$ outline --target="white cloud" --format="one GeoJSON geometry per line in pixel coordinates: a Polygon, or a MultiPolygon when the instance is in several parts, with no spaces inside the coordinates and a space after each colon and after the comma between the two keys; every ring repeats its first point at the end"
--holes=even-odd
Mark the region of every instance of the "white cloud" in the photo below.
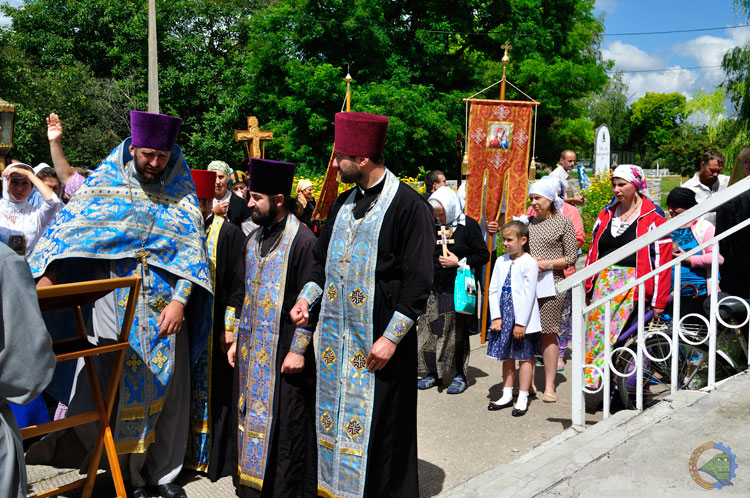
{"type": "Polygon", "coordinates": [[[601,50],[604,60],[614,60],[616,70],[633,71],[660,69],[665,67],[665,62],[661,59],[648,54],[634,45],[626,44],[619,40],[615,40],[608,47],[601,50]]]}
{"type": "Polygon", "coordinates": [[[692,93],[693,87],[698,79],[698,73],[692,70],[681,69],[678,65],[667,71],[661,71],[642,73],[628,73],[624,74],[623,79],[627,85],[629,90],[629,102],[632,102],[644,96],[646,92],[667,93],[677,92],[689,97],[692,93]]]}
{"type": "MultiPolygon", "coordinates": [[[[5,4],[9,5],[13,7],[18,7],[24,2],[21,0],[6,0],[4,1],[0,0],[0,5],[5,4]]],[[[5,26],[10,25],[11,20],[8,16],[0,15],[0,26],[5,26]]]]}
{"type": "MultiPolygon", "coordinates": [[[[724,55],[735,47],[745,45],[750,39],[750,28],[738,28],[729,30],[731,36],[727,38],[705,35],[675,46],[674,50],[677,54],[692,58],[696,61],[698,66],[720,66],[724,55]]],[[[699,86],[709,91],[722,82],[725,75],[721,67],[713,67],[700,70],[699,86]]]]}
{"type": "Polygon", "coordinates": [[[618,5],[618,0],[596,0],[595,5],[595,11],[602,12],[606,14],[610,14],[615,11],[618,5]]]}

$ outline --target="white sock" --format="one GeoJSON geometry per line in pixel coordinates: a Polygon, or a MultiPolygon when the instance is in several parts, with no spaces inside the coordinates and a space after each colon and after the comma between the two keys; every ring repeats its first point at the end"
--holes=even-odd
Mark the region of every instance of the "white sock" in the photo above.
{"type": "Polygon", "coordinates": [[[512,399],[513,388],[511,387],[503,387],[503,393],[501,398],[496,401],[493,402],[494,404],[501,405],[509,403],[512,399]]]}
{"type": "Polygon", "coordinates": [[[519,391],[518,397],[514,407],[515,408],[519,410],[524,410],[527,408],[528,402],[528,391],[519,391]]]}

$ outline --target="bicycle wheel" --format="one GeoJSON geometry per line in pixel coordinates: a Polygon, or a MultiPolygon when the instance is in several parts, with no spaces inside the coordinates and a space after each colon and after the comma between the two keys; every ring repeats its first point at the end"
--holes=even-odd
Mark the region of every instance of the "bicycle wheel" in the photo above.
{"type": "MultiPolygon", "coordinates": [[[[680,342],[678,350],[677,389],[698,390],[708,385],[708,347],[702,344],[695,346],[680,342]]],[[[654,404],[671,393],[671,357],[663,361],[652,361],[644,352],[643,361],[643,404],[644,408],[654,404]]],[[[615,367],[620,373],[630,373],[625,377],[617,376],[617,387],[621,401],[626,409],[635,409],[637,377],[636,372],[636,339],[632,338],[623,346],[633,352],[622,351],[613,359],[615,367]]],[[[652,357],[658,359],[668,358],[672,344],[660,335],[652,335],[647,339],[644,350],[652,357]]],[[[737,373],[735,368],[718,353],[716,359],[716,380],[718,381],[737,373]]]]}

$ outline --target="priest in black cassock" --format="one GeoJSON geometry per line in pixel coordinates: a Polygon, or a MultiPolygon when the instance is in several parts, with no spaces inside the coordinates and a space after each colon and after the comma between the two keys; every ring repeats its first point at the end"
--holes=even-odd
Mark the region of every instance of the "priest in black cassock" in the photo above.
{"type": "Polygon", "coordinates": [[[311,341],[315,318],[305,327],[296,327],[288,315],[302,287],[309,279],[313,261],[312,253],[316,238],[291,212],[296,202],[290,195],[295,169],[295,164],[254,158],[250,162],[249,204],[253,220],[259,227],[248,236],[245,246],[245,299],[236,339],[228,352],[229,361],[235,368],[235,395],[237,411],[237,437],[238,459],[234,481],[237,495],[241,497],[301,497],[316,496],[316,457],[314,441],[315,357],[311,341]]]}
{"type": "Polygon", "coordinates": [[[228,363],[226,354],[233,340],[235,325],[239,320],[244,294],[243,276],[244,272],[243,245],[245,236],[236,225],[213,213],[212,209],[217,172],[213,171],[191,170],[200,209],[203,214],[209,260],[214,289],[213,327],[208,346],[192,369],[191,374],[190,436],[188,440],[185,467],[208,473],[211,482],[234,472],[235,455],[232,395],[233,369],[228,363]]]}
{"type": "Polygon", "coordinates": [[[299,325],[305,325],[309,313],[320,301],[317,395],[318,493],[325,497],[397,497],[412,498],[418,496],[417,459],[417,393],[414,387],[417,357],[417,338],[413,325],[424,309],[433,278],[432,252],[436,242],[432,210],[418,193],[402,182],[384,166],[383,151],[388,119],[378,115],[350,112],[336,114],[334,159],[343,181],[357,184],[335,200],[314,251],[315,263],[311,277],[292,312],[292,319],[299,325]]]}

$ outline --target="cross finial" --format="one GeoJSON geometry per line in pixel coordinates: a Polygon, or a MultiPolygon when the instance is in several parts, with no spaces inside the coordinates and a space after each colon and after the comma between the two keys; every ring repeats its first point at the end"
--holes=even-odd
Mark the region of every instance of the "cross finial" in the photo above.
{"type": "Polygon", "coordinates": [[[509,41],[505,40],[507,41],[500,47],[504,49],[504,54],[502,60],[503,63],[507,64],[509,61],[509,55],[508,57],[509,50],[513,48],[510,44],[509,41]]]}

